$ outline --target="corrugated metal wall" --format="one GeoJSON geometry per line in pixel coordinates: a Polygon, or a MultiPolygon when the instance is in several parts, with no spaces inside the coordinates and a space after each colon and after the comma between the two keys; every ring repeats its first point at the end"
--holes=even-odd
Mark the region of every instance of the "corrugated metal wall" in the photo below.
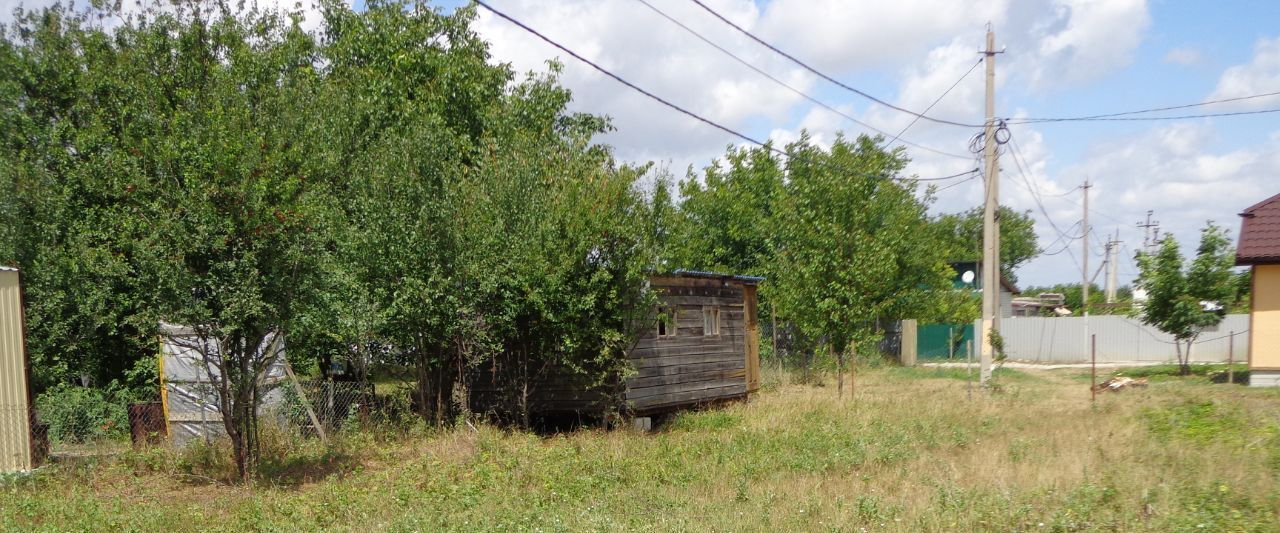
{"type": "Polygon", "coordinates": [[[32,470],[29,394],[28,390],[24,342],[24,327],[18,271],[0,267],[0,472],[32,470]]]}
{"type": "MultiPolygon", "coordinates": [[[[1001,319],[1001,332],[1005,342],[1005,349],[1009,359],[1051,363],[1077,363],[1090,361],[1089,335],[1096,335],[1098,362],[1157,362],[1176,361],[1176,352],[1172,337],[1153,327],[1142,324],[1138,319],[1111,315],[1087,317],[1014,317],[1001,319]]],[[[1192,362],[1224,362],[1228,361],[1229,333],[1234,330],[1234,360],[1241,363],[1247,360],[1249,317],[1246,313],[1226,316],[1216,330],[1203,332],[1192,353],[1192,362]]]]}

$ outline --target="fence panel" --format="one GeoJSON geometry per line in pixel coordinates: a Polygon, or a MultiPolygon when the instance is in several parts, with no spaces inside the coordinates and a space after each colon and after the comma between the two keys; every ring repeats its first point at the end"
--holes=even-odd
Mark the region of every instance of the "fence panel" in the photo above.
{"type": "MultiPolygon", "coordinates": [[[[1001,319],[1001,330],[1008,358],[1015,360],[1050,363],[1081,363],[1090,361],[1090,335],[1097,335],[1097,361],[1102,362],[1176,362],[1176,350],[1172,337],[1133,318],[1113,315],[1087,317],[1014,317],[1001,319]]],[[[1235,331],[1234,360],[1243,362],[1247,357],[1249,316],[1245,314],[1226,315],[1220,326],[1201,334],[1192,352],[1192,362],[1224,362],[1228,361],[1230,341],[1228,333],[1235,331]]]]}
{"type": "Polygon", "coordinates": [[[949,359],[964,361],[968,356],[969,343],[974,339],[974,324],[929,324],[917,326],[917,356],[919,360],[928,360],[932,361],[949,359]]]}

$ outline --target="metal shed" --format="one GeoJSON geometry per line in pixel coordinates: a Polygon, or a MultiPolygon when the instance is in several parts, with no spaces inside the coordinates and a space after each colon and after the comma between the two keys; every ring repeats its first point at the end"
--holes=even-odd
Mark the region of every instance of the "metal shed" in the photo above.
{"type": "Polygon", "coordinates": [[[28,382],[29,370],[25,344],[25,327],[19,270],[0,266],[0,472],[28,471],[36,467],[31,428],[32,400],[28,382]]]}
{"type": "MultiPolygon", "coordinates": [[[[213,383],[220,379],[217,369],[205,364],[203,354],[217,355],[219,348],[216,340],[202,338],[190,327],[162,323],[159,328],[161,335],[160,373],[162,382],[161,400],[166,420],[166,431],[171,442],[178,446],[197,441],[209,441],[226,435],[213,383]]],[[[286,379],[284,337],[277,332],[267,336],[258,348],[261,354],[274,349],[274,360],[262,380],[262,386],[268,389],[263,397],[262,406],[269,406],[281,402],[282,394],[276,386],[286,379]]]]}

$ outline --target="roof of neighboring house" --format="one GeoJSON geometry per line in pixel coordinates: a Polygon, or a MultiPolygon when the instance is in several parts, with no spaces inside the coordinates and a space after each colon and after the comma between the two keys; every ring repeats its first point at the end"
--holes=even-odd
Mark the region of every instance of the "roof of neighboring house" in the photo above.
{"type": "Polygon", "coordinates": [[[1280,193],[1250,207],[1240,213],[1242,224],[1236,254],[1236,265],[1280,263],[1280,193]]]}

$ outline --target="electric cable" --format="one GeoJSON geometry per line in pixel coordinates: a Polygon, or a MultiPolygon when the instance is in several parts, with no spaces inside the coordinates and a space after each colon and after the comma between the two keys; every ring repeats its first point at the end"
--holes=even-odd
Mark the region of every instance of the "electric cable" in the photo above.
{"type": "Polygon", "coordinates": [[[985,124],[969,124],[932,117],[907,109],[897,106],[837,80],[776,47],[751,33],[725,17],[699,0],[690,0],[718,19],[754,41],[789,60],[821,78],[842,88],[887,107],[926,120],[937,123],[970,128],[978,128],[985,127],[985,124]]]}
{"type": "MultiPolygon", "coordinates": [[[[1271,92],[1209,101],[1198,103],[1178,105],[1145,109],[1131,111],[1085,116],[1071,117],[1027,118],[1023,117],[1017,118],[1015,123],[1048,122],[1073,121],[1100,120],[1114,117],[1182,109],[1238,101],[1275,96],[1280,96],[1280,91],[1271,92]]],[[[1166,118],[1152,118],[1156,120],[1162,120],[1166,118]]]]}
{"type": "Polygon", "coordinates": [[[1029,124],[1034,123],[1039,124],[1069,122],[1108,121],[1157,121],[1180,120],[1247,115],[1267,114],[1280,112],[1280,108],[1258,110],[1214,113],[1155,117],[1112,117],[1090,118],[1085,117],[1044,119],[1033,120],[1025,119],[1008,119],[1010,124],[1029,124]]]}
{"type": "MultiPolygon", "coordinates": [[[[669,101],[635,84],[595,63],[525,24],[498,10],[482,0],[476,0],[476,4],[502,18],[609,77],[649,98],[685,115],[745,141],[773,152],[783,157],[805,160],[805,158],[789,154],[787,152],[716,122],[669,101]]],[[[850,174],[902,182],[937,181],[959,178],[978,171],[977,168],[947,176],[932,178],[907,178],[887,176],[851,170],[820,161],[819,164],[850,174]]]]}
{"type": "MultiPolygon", "coordinates": [[[[824,109],[872,131],[887,136],[891,135],[887,132],[850,115],[793,86],[751,63],[718,44],[656,7],[646,0],[636,0],[641,4],[698,39],[760,75],[806,100],[824,109]]],[[[884,148],[888,148],[895,141],[900,140],[905,144],[941,155],[958,158],[968,159],[968,156],[947,152],[900,138],[903,132],[898,132],[884,148]]]]}

